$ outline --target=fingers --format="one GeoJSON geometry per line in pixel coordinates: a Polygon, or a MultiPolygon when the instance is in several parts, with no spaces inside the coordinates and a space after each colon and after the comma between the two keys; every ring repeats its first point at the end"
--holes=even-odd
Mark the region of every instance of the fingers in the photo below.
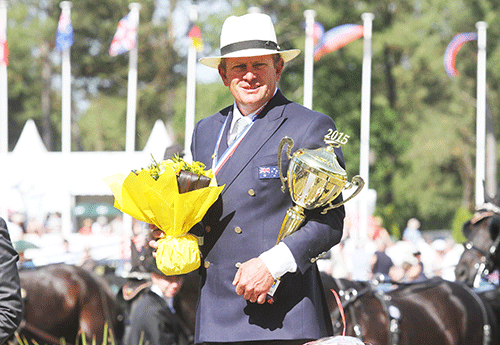
{"type": "Polygon", "coordinates": [[[155,239],[156,239],[156,240],[164,237],[164,233],[163,231],[159,229],[156,229],[151,232],[151,236],[155,239]]]}
{"type": "Polygon", "coordinates": [[[264,304],[266,301],[267,293],[263,293],[265,294],[260,294],[257,299],[257,303],[260,304],[264,304]]]}
{"type": "Polygon", "coordinates": [[[156,258],[158,246],[157,240],[164,237],[164,232],[158,228],[155,224],[149,224],[148,226],[150,230],[153,230],[150,232],[150,236],[151,240],[148,243],[150,247],[154,249],[153,254],[152,252],[154,258],[156,258]]]}
{"type": "Polygon", "coordinates": [[[266,302],[266,296],[274,281],[274,280],[267,268],[260,259],[251,259],[240,266],[233,281],[233,285],[236,286],[235,292],[250,302],[262,304],[266,302]]]}

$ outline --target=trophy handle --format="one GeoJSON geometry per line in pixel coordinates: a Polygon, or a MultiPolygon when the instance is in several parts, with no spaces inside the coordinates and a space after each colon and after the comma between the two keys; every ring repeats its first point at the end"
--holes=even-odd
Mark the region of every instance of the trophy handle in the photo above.
{"type": "Polygon", "coordinates": [[[285,144],[288,144],[287,151],[287,155],[290,160],[292,158],[291,153],[291,151],[294,145],[294,142],[292,138],[286,136],[285,135],[280,142],[278,149],[278,160],[279,174],[282,184],[282,185],[281,189],[284,194],[286,188],[285,183],[286,185],[287,178],[283,176],[282,169],[282,152],[285,144]]]}
{"type": "Polygon", "coordinates": [[[326,212],[334,208],[336,208],[342,205],[353,198],[360,193],[365,184],[365,183],[361,176],[357,175],[352,178],[352,182],[347,186],[343,189],[349,189],[353,187],[355,185],[357,185],[357,188],[355,192],[345,200],[342,201],[336,204],[332,205],[331,204],[320,213],[325,214],[326,214],[326,212]]]}

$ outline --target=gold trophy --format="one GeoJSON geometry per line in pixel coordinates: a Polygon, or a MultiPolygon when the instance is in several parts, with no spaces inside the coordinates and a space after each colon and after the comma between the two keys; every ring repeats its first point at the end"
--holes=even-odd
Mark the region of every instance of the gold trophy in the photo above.
{"type": "MultiPolygon", "coordinates": [[[[327,146],[313,150],[309,149],[299,149],[291,156],[291,151],[294,144],[293,138],[285,137],[281,140],[278,150],[278,161],[280,177],[282,184],[282,191],[285,192],[287,181],[291,197],[295,205],[287,210],[277,240],[277,244],[284,238],[290,235],[298,229],[304,220],[304,209],[313,209],[326,206],[322,212],[323,215],[329,210],[339,207],[360,193],[364,185],[364,181],[358,174],[352,178],[352,182],[348,182],[346,172],[340,165],[333,150],[348,142],[349,135],[330,129],[324,139],[327,146]],[[286,178],[282,175],[282,150],[288,143],[287,155],[290,160],[286,178]],[[332,203],[344,189],[349,189],[357,185],[357,189],[345,200],[332,205],[332,203]]],[[[273,296],[279,283],[278,278],[268,293],[268,303],[273,303],[273,296]]]]}

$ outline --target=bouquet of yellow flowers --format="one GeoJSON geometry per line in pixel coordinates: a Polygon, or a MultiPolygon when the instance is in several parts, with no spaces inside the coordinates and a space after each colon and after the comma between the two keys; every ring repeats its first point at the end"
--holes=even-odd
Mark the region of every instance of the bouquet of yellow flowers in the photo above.
{"type": "Polygon", "coordinates": [[[117,174],[104,178],[105,183],[109,186],[115,198],[114,206],[123,212],[138,220],[155,225],[164,232],[165,236],[158,241],[156,261],[158,268],[167,275],[172,275],[188,273],[198,268],[201,262],[197,237],[187,232],[202,219],[212,204],[216,201],[224,186],[218,186],[212,170],[205,170],[205,165],[197,161],[189,164],[179,157],[175,156],[170,159],[158,162],[153,159],[153,163],[148,167],[139,171],[132,171],[127,177],[123,174],[117,174]]]}

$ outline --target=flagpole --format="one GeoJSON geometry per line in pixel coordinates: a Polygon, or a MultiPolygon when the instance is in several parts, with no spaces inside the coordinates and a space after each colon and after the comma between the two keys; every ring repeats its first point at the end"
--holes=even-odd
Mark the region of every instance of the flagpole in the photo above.
{"type": "MultiPolygon", "coordinates": [[[[65,47],[62,51],[62,104],[61,102],[62,110],[62,126],[61,130],[62,150],[63,153],[67,153],[71,152],[71,78],[70,55],[70,51],[71,47],[65,47]]],[[[71,1],[61,1],[60,7],[64,15],[69,19],[72,5],[71,1]]]]}
{"type": "MultiPolygon", "coordinates": [[[[126,137],[126,152],[131,153],[135,151],[136,117],[137,87],[137,71],[138,49],[138,36],[134,46],[130,51],[129,56],[128,88],[127,101],[126,137]]],[[[138,3],[134,2],[129,4],[130,14],[131,21],[137,23],[137,29],[138,31],[139,17],[139,11],[142,6],[138,3]]]]}
{"type": "MultiPolygon", "coordinates": [[[[137,80],[138,41],[138,32],[136,36],[136,41],[133,48],[129,52],[128,90],[127,95],[126,132],[126,144],[125,153],[132,154],[135,150],[136,118],[137,80]]],[[[134,2],[129,4],[130,14],[129,12],[131,23],[137,23],[137,32],[139,28],[139,11],[142,6],[138,3],[134,2]]],[[[132,236],[133,232],[133,220],[131,216],[124,213],[123,216],[123,230],[125,235],[132,236]]]]}
{"type": "Polygon", "coordinates": [[[371,68],[372,50],[371,46],[372,32],[372,22],[375,16],[371,13],[363,13],[361,16],[363,23],[364,36],[363,49],[362,81],[361,100],[361,114],[360,153],[360,175],[365,182],[365,186],[362,192],[360,218],[360,228],[359,239],[366,239],[368,228],[368,201],[369,175],[369,149],[370,127],[370,108],[371,86],[371,68]]]}
{"type": "MultiPolygon", "coordinates": [[[[0,154],[7,154],[8,150],[8,89],[7,68],[7,64],[1,61],[0,62],[0,154]]],[[[3,42],[7,43],[7,2],[3,0],[0,0],[0,49],[4,49],[3,42]]]]}
{"type": "MultiPolygon", "coordinates": [[[[192,40],[191,39],[188,50],[187,71],[186,100],[185,136],[184,145],[184,159],[188,162],[192,161],[192,157],[190,148],[192,140],[192,136],[194,129],[195,118],[196,88],[196,60],[197,52],[192,40]]],[[[190,20],[193,24],[197,19],[198,15],[197,6],[192,4],[190,12],[190,20]]]]}
{"type": "Polygon", "coordinates": [[[306,27],[305,29],[306,35],[305,39],[304,60],[304,86],[303,105],[308,108],[312,110],[313,88],[313,69],[314,61],[313,63],[314,45],[314,26],[316,11],[312,10],[305,10],[304,13],[306,27]]]}
{"type": "Polygon", "coordinates": [[[476,23],[476,27],[478,31],[478,46],[477,79],[477,101],[476,109],[477,113],[476,117],[476,161],[475,200],[476,208],[483,204],[485,200],[484,196],[485,164],[485,148],[486,126],[486,36],[487,22],[481,21],[476,23]]]}
{"type": "MultiPolygon", "coordinates": [[[[71,44],[62,50],[62,87],[61,91],[62,95],[61,108],[62,106],[61,133],[61,148],[63,159],[68,161],[71,150],[71,79],[70,54],[71,44]]],[[[65,174],[65,178],[61,183],[65,185],[66,192],[65,196],[66,200],[61,211],[61,229],[63,234],[67,236],[72,232],[72,222],[71,215],[72,203],[70,187],[70,180],[68,174],[65,174]]],[[[61,1],[60,6],[62,11],[61,16],[65,16],[67,18],[71,18],[70,14],[72,5],[71,1],[61,1]]]]}

